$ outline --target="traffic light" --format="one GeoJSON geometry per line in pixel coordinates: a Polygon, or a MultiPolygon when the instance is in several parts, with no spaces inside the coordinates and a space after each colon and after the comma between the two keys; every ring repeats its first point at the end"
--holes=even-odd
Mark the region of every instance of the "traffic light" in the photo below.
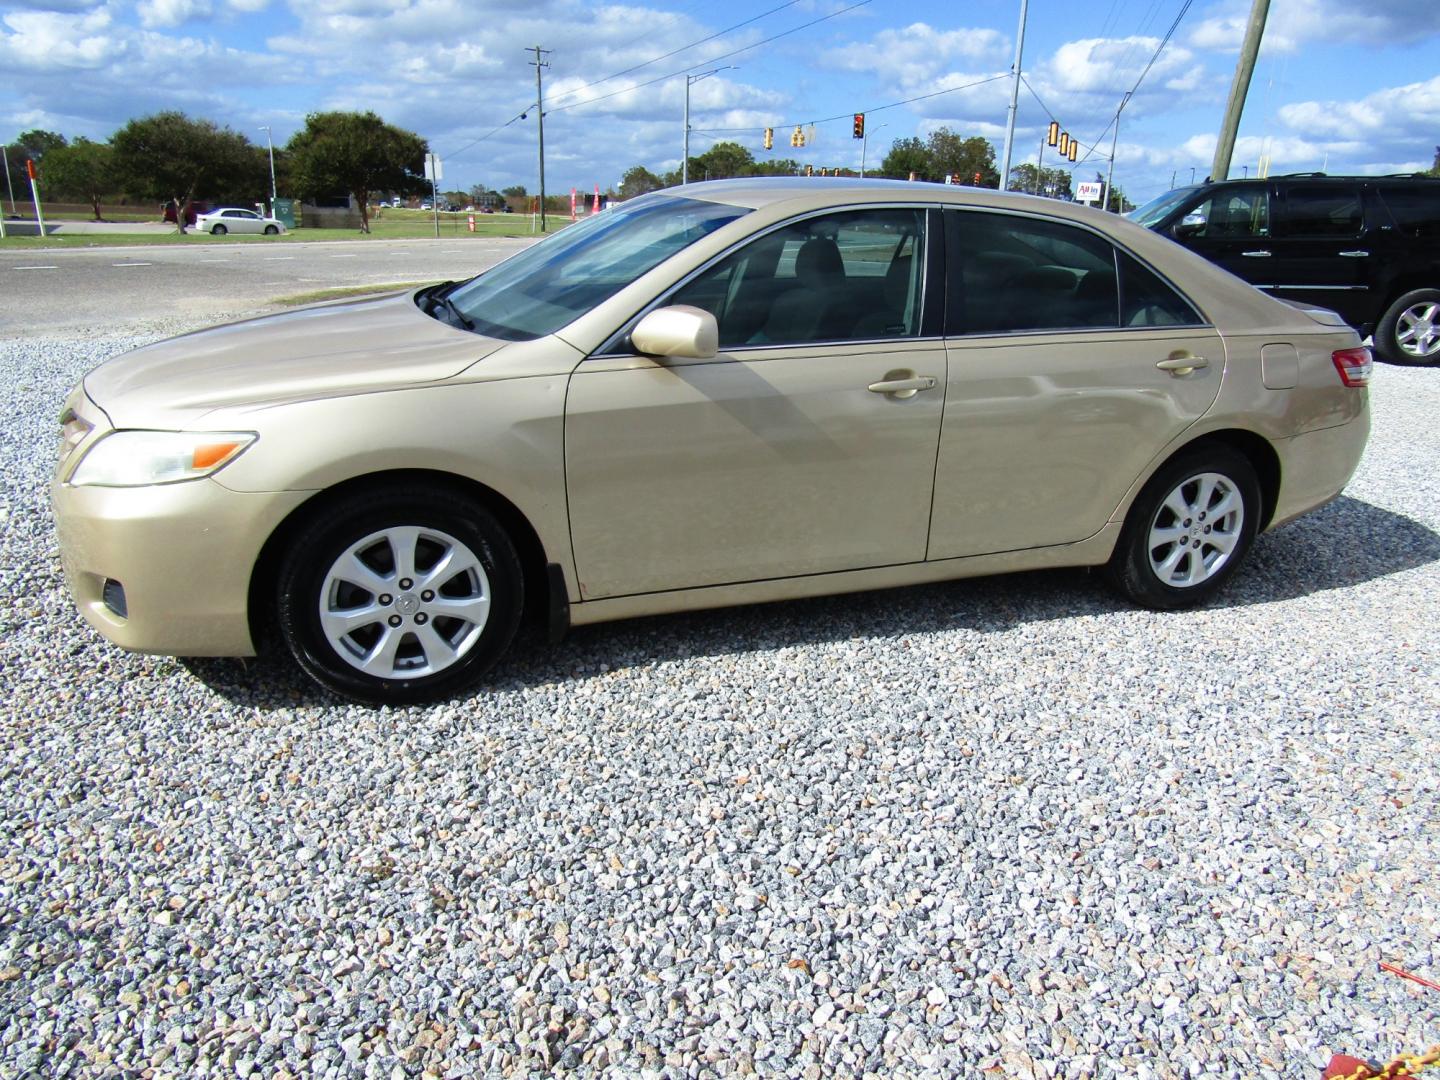
{"type": "Polygon", "coordinates": [[[1059,151],[1062,156],[1067,156],[1069,152],[1070,138],[1068,132],[1060,134],[1058,143],[1059,151]]]}
{"type": "Polygon", "coordinates": [[[1068,151],[1066,155],[1069,161],[1073,162],[1077,160],[1078,145],[1078,141],[1072,138],[1069,142],[1068,151]]]}
{"type": "Polygon", "coordinates": [[[863,139],[865,134],[865,113],[857,113],[853,115],[853,126],[852,131],[854,139],[863,139]]]}
{"type": "Polygon", "coordinates": [[[803,147],[805,144],[805,138],[801,126],[796,126],[791,137],[791,145],[794,147],[803,147]]]}
{"type": "Polygon", "coordinates": [[[1047,145],[1053,147],[1057,146],[1060,136],[1060,126],[1057,121],[1052,121],[1049,126],[1047,136],[1047,145]]]}
{"type": "Polygon", "coordinates": [[[766,151],[773,149],[773,128],[768,127],[764,129],[764,137],[763,144],[766,151]]]}
{"type": "Polygon", "coordinates": [[[813,165],[807,164],[805,167],[805,176],[810,177],[814,175],[814,169],[813,165]]]}
{"type": "Polygon", "coordinates": [[[974,186],[980,186],[982,181],[982,175],[980,171],[976,171],[973,176],[974,182],[974,186]]]}

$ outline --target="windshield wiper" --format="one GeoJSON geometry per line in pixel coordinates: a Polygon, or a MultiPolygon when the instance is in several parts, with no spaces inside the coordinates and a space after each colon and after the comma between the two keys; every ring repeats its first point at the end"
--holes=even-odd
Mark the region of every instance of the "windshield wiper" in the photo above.
{"type": "Polygon", "coordinates": [[[466,330],[473,331],[475,327],[474,322],[462,312],[448,295],[437,295],[431,308],[432,314],[435,306],[443,306],[466,330]]]}
{"type": "Polygon", "coordinates": [[[449,293],[459,286],[461,282],[449,280],[421,290],[419,296],[427,302],[426,313],[433,317],[437,308],[443,307],[455,321],[468,330],[474,331],[474,322],[465,315],[449,297],[449,293]]]}

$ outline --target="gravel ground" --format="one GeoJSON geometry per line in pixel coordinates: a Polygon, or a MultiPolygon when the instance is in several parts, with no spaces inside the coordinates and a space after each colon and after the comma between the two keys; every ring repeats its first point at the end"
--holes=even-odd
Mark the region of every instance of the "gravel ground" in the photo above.
{"type": "Polygon", "coordinates": [[[1376,970],[1379,959],[1440,980],[1440,612],[1439,371],[1380,369],[1371,448],[1349,493],[1323,511],[1263,539],[1222,603],[1195,613],[1159,615],[1126,608],[1084,572],[1045,573],[590,628],[510,661],[487,694],[448,706],[378,712],[332,703],[284,667],[123,655],[86,629],[63,594],[45,491],[62,393],[84,369],[135,339],[99,336],[0,343],[4,404],[0,668],[0,1075],[315,1076],[623,1075],[1309,1077],[1337,1050],[1380,1059],[1440,1042],[1440,995],[1376,970]]]}

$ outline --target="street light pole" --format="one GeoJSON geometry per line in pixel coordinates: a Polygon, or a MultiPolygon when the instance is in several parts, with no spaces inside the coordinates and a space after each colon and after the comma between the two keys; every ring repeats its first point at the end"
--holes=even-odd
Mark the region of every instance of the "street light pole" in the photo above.
{"type": "Polygon", "coordinates": [[[276,185],[276,178],[273,147],[270,126],[263,126],[259,129],[267,133],[267,146],[269,157],[269,164],[272,187],[272,195],[270,211],[273,216],[275,210],[275,203],[278,198],[278,191],[276,185]]]}
{"type": "MultiPolygon", "coordinates": [[[[860,169],[860,177],[864,179],[866,171],[866,163],[868,148],[868,135],[871,129],[867,124],[862,140],[862,159],[860,169]]],[[[874,130],[878,131],[888,126],[888,123],[875,126],[874,130]]]]}
{"type": "Polygon", "coordinates": [[[1003,153],[1003,161],[999,187],[1001,191],[1008,190],[1011,159],[1018,106],[1018,95],[1021,73],[1024,38],[1026,26],[1028,0],[1021,0],[1012,83],[1012,88],[1003,153]]]}
{"type": "Polygon", "coordinates": [[[688,169],[690,137],[690,85],[725,70],[736,70],[735,66],[727,65],[694,75],[687,74],[686,78],[684,102],[684,126],[682,156],[682,185],[688,184],[688,169]]]}

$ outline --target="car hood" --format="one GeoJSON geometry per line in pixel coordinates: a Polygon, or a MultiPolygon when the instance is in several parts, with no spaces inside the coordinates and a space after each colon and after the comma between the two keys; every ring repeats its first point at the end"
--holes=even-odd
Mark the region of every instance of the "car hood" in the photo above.
{"type": "Polygon", "coordinates": [[[214,409],[368,392],[444,380],[460,373],[506,343],[463,331],[426,315],[413,301],[413,292],[313,306],[193,332],[134,350],[100,365],[84,378],[85,391],[117,427],[185,427],[214,409]]]}

